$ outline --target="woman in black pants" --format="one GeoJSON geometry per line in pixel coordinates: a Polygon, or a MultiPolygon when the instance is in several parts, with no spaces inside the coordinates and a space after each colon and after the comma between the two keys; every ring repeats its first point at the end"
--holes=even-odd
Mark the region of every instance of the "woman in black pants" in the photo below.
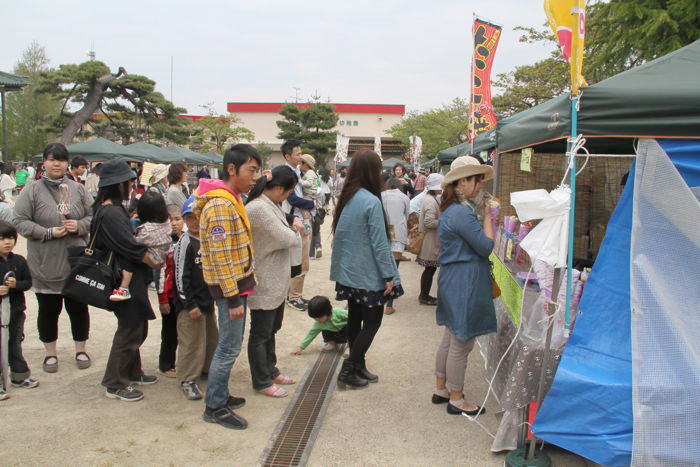
{"type": "Polygon", "coordinates": [[[366,387],[369,382],[376,382],[379,378],[367,370],[365,356],[381,324],[384,305],[388,299],[397,298],[403,294],[396,265],[390,249],[386,223],[381,198],[382,183],[381,178],[381,159],[374,151],[360,150],[352,157],[347,178],[342,190],[334,216],[332,227],[334,234],[331,267],[331,280],[336,282],[336,300],[348,300],[348,324],[346,328],[350,345],[350,356],[344,363],[338,378],[340,387],[359,388],[366,387]]]}
{"type": "Polygon", "coordinates": [[[64,283],[70,272],[67,247],[85,247],[92,217],[92,197],[83,185],[66,177],[66,172],[69,162],[69,154],[66,147],[59,143],[52,143],[46,146],[43,155],[44,174],[35,182],[28,184],[21,192],[15,204],[15,215],[13,222],[19,234],[27,238],[27,258],[33,281],[32,289],[36,294],[38,305],[38,325],[39,337],[45,348],[44,371],[52,373],[58,371],[57,339],[58,335],[58,319],[64,306],[70,319],[72,335],[75,345],[75,362],[78,368],[84,369],[92,365],[85,346],[89,336],[89,322],[88,306],[65,297],[61,293],[64,283]]]}
{"type": "Polygon", "coordinates": [[[434,275],[439,265],[437,261],[440,249],[440,243],[438,232],[440,212],[437,197],[442,191],[441,183],[444,177],[440,174],[430,174],[426,182],[427,192],[422,203],[419,218],[419,231],[424,233],[424,238],[421,250],[417,256],[416,263],[425,268],[421,276],[420,287],[419,303],[423,305],[437,305],[437,298],[429,294],[432,286],[434,275]]]}
{"type": "Polygon", "coordinates": [[[105,395],[109,398],[127,401],[136,401],[143,398],[143,393],[131,386],[137,384],[144,385],[156,383],[157,377],[143,374],[139,350],[147,335],[147,321],[155,318],[148,297],[148,283],[152,275],[151,267],[159,267],[149,261],[146,247],[137,243],[132,233],[130,221],[123,204],[128,198],[135,174],[123,160],[109,160],[102,165],[98,192],[94,207],[95,211],[91,227],[91,233],[95,239],[95,248],[104,251],[111,251],[114,255],[117,267],[131,271],[133,275],[130,285],[131,299],[114,303],[113,310],[118,322],[102,384],[106,389],[105,395]]]}

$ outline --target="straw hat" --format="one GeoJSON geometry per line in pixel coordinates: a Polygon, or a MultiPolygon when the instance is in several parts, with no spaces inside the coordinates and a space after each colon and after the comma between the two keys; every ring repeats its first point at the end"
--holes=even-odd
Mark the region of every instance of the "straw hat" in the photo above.
{"type": "Polygon", "coordinates": [[[309,154],[303,154],[301,157],[302,161],[305,163],[313,170],[315,169],[315,160],[313,156],[309,154]]]}
{"type": "Polygon", "coordinates": [[[450,170],[442,182],[442,187],[444,187],[463,178],[475,175],[482,174],[484,175],[484,181],[489,180],[493,178],[493,170],[490,166],[481,164],[475,157],[469,156],[460,156],[452,162],[450,170]]]}
{"type": "Polygon", "coordinates": [[[426,189],[429,191],[437,191],[442,190],[442,186],[441,186],[444,176],[440,174],[436,173],[431,173],[433,174],[428,175],[426,183],[426,189]]]}
{"type": "Polygon", "coordinates": [[[165,164],[158,164],[152,168],[151,176],[152,184],[156,183],[168,176],[168,172],[170,166],[165,164]]]}

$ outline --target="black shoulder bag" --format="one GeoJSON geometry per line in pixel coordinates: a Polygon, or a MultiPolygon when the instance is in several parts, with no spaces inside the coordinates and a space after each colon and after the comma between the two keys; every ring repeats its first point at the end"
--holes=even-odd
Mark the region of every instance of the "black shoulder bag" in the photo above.
{"type": "Polygon", "coordinates": [[[102,219],[100,219],[87,247],[68,247],[68,259],[71,266],[71,271],[64,284],[62,295],[85,304],[111,311],[114,309],[114,303],[109,298],[117,282],[117,275],[113,267],[113,253],[94,249],[95,240],[100,228],[102,219]]]}

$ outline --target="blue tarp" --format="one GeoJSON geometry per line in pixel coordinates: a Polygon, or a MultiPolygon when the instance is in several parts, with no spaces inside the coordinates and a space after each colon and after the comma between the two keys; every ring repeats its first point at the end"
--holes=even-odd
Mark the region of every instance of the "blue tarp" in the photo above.
{"type": "MultiPolygon", "coordinates": [[[[565,349],[552,386],[541,407],[533,428],[538,437],[601,464],[610,466],[629,465],[631,461],[633,428],[630,299],[630,251],[634,173],[633,165],[621,198],[608,224],[605,238],[583,294],[574,331],[565,349]]],[[[660,144],[669,156],[688,186],[700,186],[700,140],[659,140],[660,144]]]]}

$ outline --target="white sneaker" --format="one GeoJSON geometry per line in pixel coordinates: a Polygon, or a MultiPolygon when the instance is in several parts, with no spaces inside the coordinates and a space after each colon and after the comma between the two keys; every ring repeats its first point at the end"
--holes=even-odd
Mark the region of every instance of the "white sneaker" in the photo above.
{"type": "Polygon", "coordinates": [[[324,351],[333,351],[337,350],[337,344],[330,343],[326,343],[322,346],[321,350],[324,351]]]}
{"type": "Polygon", "coordinates": [[[20,381],[16,381],[12,380],[11,382],[12,386],[16,387],[29,388],[35,388],[39,386],[39,382],[38,381],[31,378],[27,378],[25,379],[20,381]]]}
{"type": "Polygon", "coordinates": [[[7,393],[6,393],[4,389],[0,389],[0,401],[9,399],[10,397],[11,396],[7,393]]]}

